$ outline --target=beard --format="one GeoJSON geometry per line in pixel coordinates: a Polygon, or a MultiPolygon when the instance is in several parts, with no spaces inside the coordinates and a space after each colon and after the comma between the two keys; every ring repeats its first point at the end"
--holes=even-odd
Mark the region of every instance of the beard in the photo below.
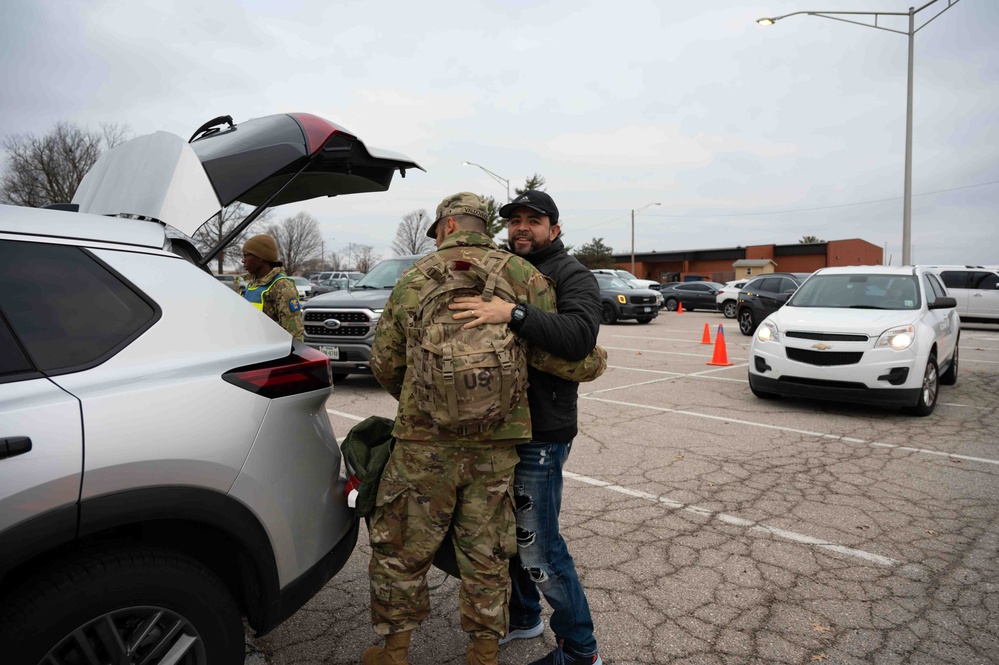
{"type": "Polygon", "coordinates": [[[541,242],[531,234],[519,234],[508,240],[508,244],[512,252],[520,256],[525,256],[536,252],[546,248],[551,245],[553,241],[546,236],[541,242]],[[529,240],[530,244],[522,242],[517,242],[518,238],[520,240],[529,240]]]}

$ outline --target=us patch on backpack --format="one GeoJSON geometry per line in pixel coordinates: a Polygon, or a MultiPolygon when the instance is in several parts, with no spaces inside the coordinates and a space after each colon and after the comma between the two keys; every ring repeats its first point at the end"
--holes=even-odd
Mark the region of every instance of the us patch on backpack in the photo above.
{"type": "Polygon", "coordinates": [[[455,321],[449,306],[459,296],[481,295],[487,300],[498,297],[509,302],[516,302],[514,290],[504,276],[504,269],[511,254],[492,250],[475,259],[448,260],[446,251],[421,258],[414,266],[429,278],[419,296],[419,305],[413,328],[407,336],[407,354],[412,367],[413,393],[421,410],[429,414],[436,424],[460,435],[482,432],[504,421],[522,398],[527,386],[525,344],[504,324],[485,324],[467,330],[462,328],[465,321],[455,321]]]}

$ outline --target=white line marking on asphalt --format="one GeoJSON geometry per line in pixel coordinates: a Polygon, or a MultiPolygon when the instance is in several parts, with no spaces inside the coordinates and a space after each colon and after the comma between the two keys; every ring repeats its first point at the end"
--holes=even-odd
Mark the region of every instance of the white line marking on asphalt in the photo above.
{"type": "Polygon", "coordinates": [[[624,487],[600,480],[563,470],[563,476],[585,483],[622,494],[655,502],[673,509],[686,511],[731,525],[747,528],[753,531],[763,532],[790,541],[814,546],[841,554],[858,558],[884,566],[898,566],[901,562],[891,558],[829,542],[803,534],[782,529],[759,524],[746,519],[675,501],[668,498],[624,487]]]}
{"type": "Polygon", "coordinates": [[[961,359],[961,363],[968,363],[966,362],[974,363],[997,364],[999,364],[999,361],[976,360],[970,359],[966,359],[962,357],[961,359]]]}
{"type": "Polygon", "coordinates": [[[602,346],[606,350],[616,350],[636,352],[643,354],[673,355],[711,359],[711,353],[699,354],[653,350],[646,349],[626,348],[622,347],[602,346]]]}
{"type": "Polygon", "coordinates": [[[962,408],[968,408],[986,410],[990,410],[994,407],[987,407],[971,405],[960,404],[954,403],[948,403],[938,402],[938,405],[942,406],[946,406],[962,408]]]}
{"type": "Polygon", "coordinates": [[[791,433],[845,442],[917,453],[995,465],[999,466],[999,459],[993,459],[976,457],[880,442],[871,441],[829,433],[825,433],[776,425],[767,424],[679,409],[652,406],[584,395],[580,395],[581,398],[605,403],[689,416],[791,433]]]}
{"type": "Polygon", "coordinates": [[[687,342],[693,344],[700,344],[700,339],[686,339],[674,338],[652,337],[618,335],[609,336],[615,338],[638,339],[660,342],[687,342]]]}
{"type": "Polygon", "coordinates": [[[366,418],[343,412],[332,409],[327,408],[326,410],[327,412],[336,416],[360,422],[366,419],[366,418]]]}

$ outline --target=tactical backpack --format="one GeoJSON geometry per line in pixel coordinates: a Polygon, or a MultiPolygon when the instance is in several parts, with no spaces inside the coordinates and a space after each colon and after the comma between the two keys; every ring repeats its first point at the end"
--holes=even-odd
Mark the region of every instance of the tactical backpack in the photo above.
{"type": "Polygon", "coordinates": [[[407,354],[412,370],[412,391],[420,410],[428,414],[436,424],[460,435],[483,432],[506,420],[514,406],[522,399],[527,386],[527,353],[524,343],[504,324],[485,324],[466,330],[461,327],[468,321],[454,319],[448,305],[458,296],[480,295],[486,300],[498,297],[509,302],[517,302],[513,289],[502,273],[512,254],[493,250],[477,258],[449,261],[435,253],[418,260],[414,266],[429,279],[420,292],[415,321],[407,336],[407,354]]]}

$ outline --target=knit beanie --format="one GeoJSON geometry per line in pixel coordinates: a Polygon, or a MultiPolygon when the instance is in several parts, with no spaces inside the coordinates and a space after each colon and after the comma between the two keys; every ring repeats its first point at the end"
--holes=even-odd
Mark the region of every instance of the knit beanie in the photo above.
{"type": "Polygon", "coordinates": [[[259,234],[248,239],[243,246],[243,252],[253,255],[268,263],[275,264],[279,263],[277,245],[274,239],[270,235],[264,234],[259,234]]]}

